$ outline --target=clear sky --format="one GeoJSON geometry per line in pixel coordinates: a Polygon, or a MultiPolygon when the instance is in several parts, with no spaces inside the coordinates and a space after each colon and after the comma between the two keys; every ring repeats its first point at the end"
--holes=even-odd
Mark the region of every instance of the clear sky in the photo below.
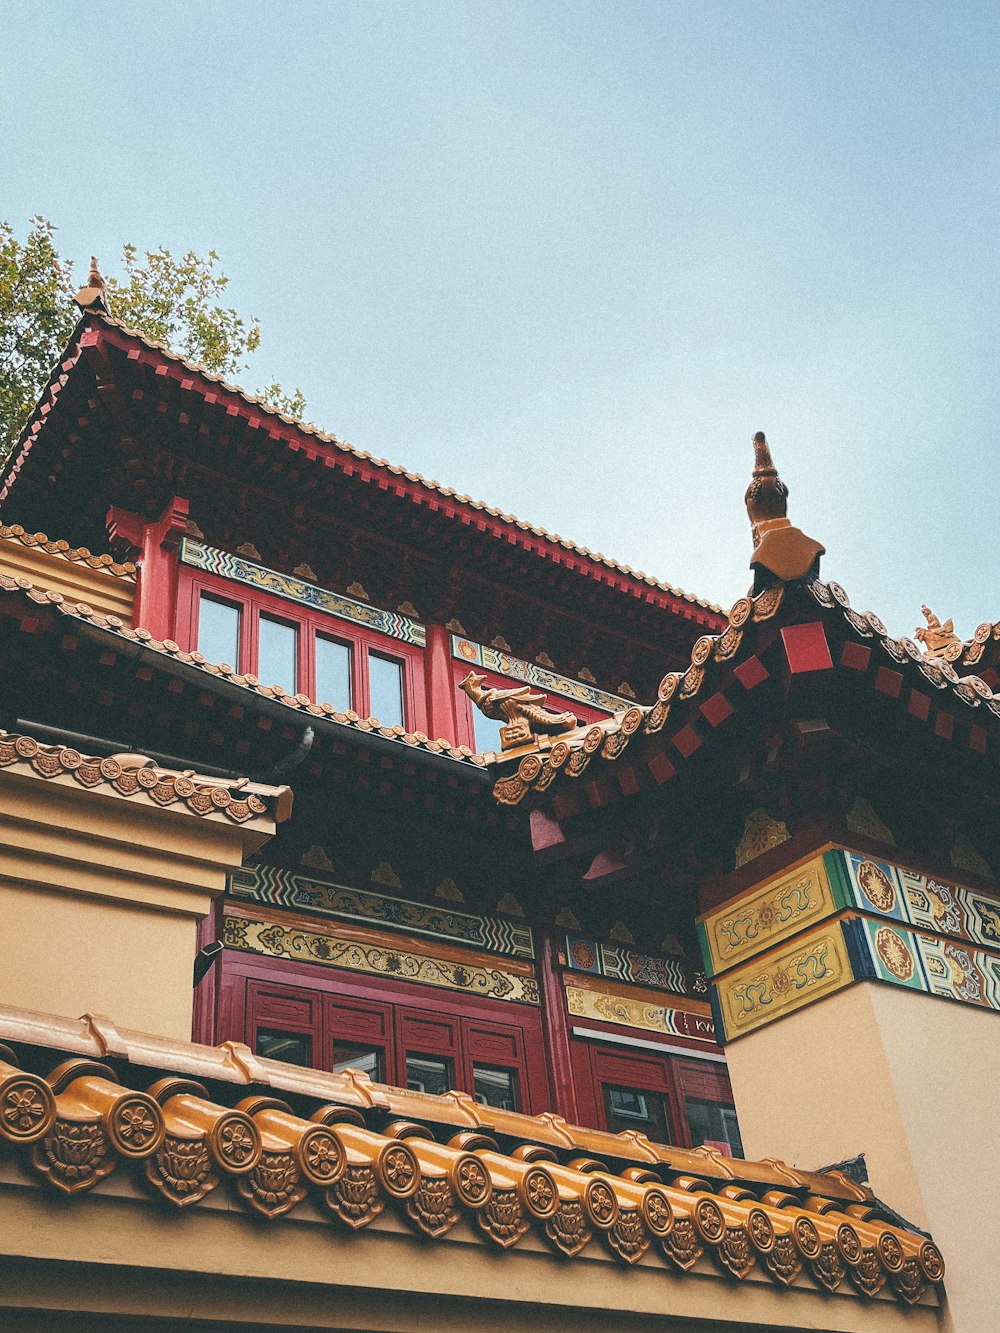
{"type": "Polygon", "coordinates": [[[791,518],[828,547],[823,570],[899,633],[912,633],[924,600],[965,634],[1000,613],[996,560],[1000,170],[1000,4],[819,0],[604,0],[215,3],[0,0],[0,214],[23,232],[32,213],[51,217],[82,278],[92,250],[111,272],[122,241],[221,253],[233,304],[263,320],[265,342],[243,380],[252,389],[274,377],[307,393],[310,418],[343,438],[727,606],[748,586],[749,531],[742,505],[755,429],[765,429],[791,494],[791,518]]]}

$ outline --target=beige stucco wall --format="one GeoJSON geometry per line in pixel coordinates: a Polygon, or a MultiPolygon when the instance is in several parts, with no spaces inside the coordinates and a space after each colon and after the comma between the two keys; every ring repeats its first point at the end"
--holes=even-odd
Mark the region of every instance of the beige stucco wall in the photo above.
{"type": "Polygon", "coordinates": [[[745,1151],[749,1157],[778,1156],[798,1167],[818,1167],[864,1152],[873,1190],[912,1222],[931,1230],[946,1259],[948,1308],[944,1326],[959,1333],[986,1333],[1000,1327],[1000,1281],[995,1258],[1000,1169],[992,1134],[1000,1118],[1000,1014],[905,989],[869,982],[858,984],[745,1036],[726,1049],[745,1151]]]}
{"type": "Polygon", "coordinates": [[[115,575],[102,568],[93,568],[83,560],[71,560],[62,555],[48,552],[37,546],[27,546],[15,538],[0,539],[0,572],[14,578],[23,577],[29,579],[35,586],[62,594],[68,602],[85,604],[101,614],[118,616],[126,625],[131,626],[136,585],[134,578],[115,575]]]}
{"type": "Polygon", "coordinates": [[[172,1214],[126,1191],[128,1182],[119,1173],[86,1197],[55,1199],[0,1164],[0,1256],[0,1325],[6,1330],[109,1329],[113,1318],[123,1318],[122,1327],[141,1329],[154,1314],[183,1319],[185,1329],[200,1329],[199,1319],[239,1327],[381,1330],[385,1333],[448,1333],[497,1327],[515,1333],[620,1329],[660,1332],[811,1329],[848,1333],[937,1333],[938,1313],[931,1305],[905,1310],[890,1298],[871,1302],[845,1290],[829,1296],[806,1283],[784,1290],[757,1274],[738,1284],[707,1265],[688,1275],[675,1275],[661,1258],[648,1255],[635,1268],[623,1269],[596,1240],[574,1260],[557,1256],[536,1236],[525,1237],[515,1249],[501,1252],[486,1244],[467,1220],[438,1242],[417,1237],[390,1210],[357,1234],[335,1228],[307,1201],[285,1218],[269,1224],[233,1210],[221,1189],[194,1208],[172,1214]],[[44,1322],[37,1311],[68,1312],[66,1323],[44,1322]],[[74,1311],[95,1311],[101,1319],[87,1324],[74,1311]]]}
{"type": "Polygon", "coordinates": [[[192,971],[196,948],[196,920],[189,915],[170,914],[109,900],[17,886],[0,879],[0,908],[5,936],[10,942],[0,973],[0,1001],[73,1019],[89,1012],[111,1015],[120,1025],[186,1040],[191,1037],[192,971]]]}
{"type": "Polygon", "coordinates": [[[0,770],[0,915],[7,947],[0,973],[0,1002],[68,1017],[94,1012],[110,1014],[121,1025],[186,1040],[191,1036],[192,976],[198,922],[225,887],[227,873],[241,865],[245,852],[259,846],[273,830],[273,819],[258,816],[238,826],[219,811],[201,817],[180,804],[163,809],[141,792],[127,798],[103,786],[82,788],[69,773],[50,778],[14,767],[0,770]]]}

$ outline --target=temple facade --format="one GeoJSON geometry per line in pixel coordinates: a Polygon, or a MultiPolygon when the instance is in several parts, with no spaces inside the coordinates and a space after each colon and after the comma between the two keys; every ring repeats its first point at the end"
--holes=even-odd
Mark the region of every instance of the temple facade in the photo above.
{"type": "Polygon", "coordinates": [[[756,437],[749,505],[754,587],[729,612],[291,420],[117,322],[96,287],[81,294],[82,317],[5,471],[0,490],[1,888],[13,945],[0,1001],[0,1231],[11,1328],[150,1328],[183,1316],[190,1328],[590,1328],[986,1329],[998,1298],[981,1279],[993,1203],[974,1131],[996,1099],[1000,994],[1000,838],[992,773],[1000,747],[1000,635],[986,624],[968,644],[930,615],[922,644],[894,638],[819,574],[823,547],[793,526],[766,440],[756,437]]]}

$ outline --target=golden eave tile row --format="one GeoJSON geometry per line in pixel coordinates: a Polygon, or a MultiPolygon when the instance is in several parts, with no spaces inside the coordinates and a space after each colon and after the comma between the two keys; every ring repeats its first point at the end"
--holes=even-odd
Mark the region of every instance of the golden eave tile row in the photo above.
{"type": "Polygon", "coordinates": [[[407,732],[402,726],[383,726],[377,718],[363,718],[353,711],[341,712],[328,703],[315,703],[306,694],[291,695],[279,685],[266,685],[252,674],[241,674],[227,664],[210,664],[200,652],[186,652],[173,640],[157,641],[147,629],[128,627],[119,616],[101,614],[88,604],[69,601],[61,593],[35,585],[32,580],[0,574],[0,591],[16,592],[35,604],[52,607],[62,614],[87,623],[117,639],[127,640],[194,670],[219,679],[290,709],[301,717],[326,719],[359,732],[377,735],[408,747],[419,749],[481,768],[485,767],[485,760],[466,746],[455,746],[446,739],[431,739],[422,732],[407,732]]]}
{"type": "MultiPolygon", "coordinates": [[[[684,672],[670,672],[661,680],[655,705],[637,706],[602,722],[559,737],[553,744],[547,739],[522,757],[514,774],[497,778],[493,790],[498,803],[518,805],[531,789],[542,793],[560,777],[579,779],[596,756],[605,761],[617,761],[634,737],[662,731],[675,704],[701,694],[708,667],[736,657],[748,626],[775,617],[782,605],[788,584],[776,584],[754,597],[739,598],[729,613],[726,628],[719,634],[699,637],[691,651],[690,664],[684,672]]],[[[885,664],[917,673],[924,684],[950,693],[969,708],[981,707],[1000,718],[1000,699],[978,675],[960,676],[949,662],[926,655],[912,639],[892,637],[878,615],[854,611],[844,590],[838,583],[810,579],[803,585],[823,610],[840,612],[856,639],[879,642],[885,654],[885,664]]],[[[503,763],[502,757],[494,757],[494,769],[503,763]]]]}
{"type": "Polygon", "coordinates": [[[97,1015],[74,1022],[6,1008],[0,1012],[0,1037],[15,1044],[45,1076],[27,1071],[10,1045],[0,1045],[0,1148],[18,1154],[26,1167],[49,1187],[68,1196],[87,1192],[116,1170],[128,1168],[150,1193],[178,1208],[190,1206],[225,1184],[244,1208],[273,1222],[307,1199],[335,1226],[357,1231],[390,1207],[423,1235],[441,1238],[464,1218],[486,1242],[507,1250],[532,1231],[559,1253],[574,1256],[591,1244],[604,1245],[617,1260],[632,1265],[648,1255],[674,1271],[688,1271],[706,1255],[720,1271],[742,1280],[758,1267],[782,1288],[805,1276],[827,1291],[842,1285],[872,1299],[888,1288],[903,1304],[913,1304],[944,1278],[944,1263],[936,1246],[924,1236],[878,1221],[870,1196],[837,1175],[812,1175],[819,1191],[801,1188],[804,1177],[779,1163],[730,1163],[728,1183],[718,1170],[726,1161],[712,1152],[662,1149],[637,1135],[617,1136],[573,1128],[555,1116],[529,1117],[480,1108],[464,1093],[438,1098],[373,1084],[357,1071],[338,1076],[258,1059],[237,1043],[211,1049],[119,1030],[97,1015]],[[236,1085],[231,1104],[214,1099],[205,1084],[236,1085]],[[851,1203],[822,1193],[824,1185],[855,1194],[851,1203]],[[764,1174],[754,1190],[733,1180],[741,1180],[764,1174]],[[498,1139],[520,1140],[512,1151],[502,1151],[498,1139]],[[129,1085],[115,1072],[126,1065],[129,1085]],[[608,1162],[594,1152],[609,1147],[608,1162]]]}
{"type": "Polygon", "coordinates": [[[144,796],[161,808],[182,803],[185,809],[197,815],[223,814],[238,825],[259,816],[270,816],[280,823],[290,814],[292,794],[290,788],[261,785],[244,778],[229,780],[200,775],[193,771],[178,771],[159,768],[150,761],[142,766],[142,755],[87,757],[72,747],[42,744],[30,736],[0,731],[0,768],[31,773],[45,779],[69,777],[86,789],[102,787],[124,797],[144,796]]]}
{"type": "Polygon", "coordinates": [[[118,563],[108,554],[94,555],[85,547],[73,548],[64,540],[50,540],[45,533],[30,534],[21,525],[0,525],[0,539],[19,543],[27,548],[35,548],[68,561],[84,564],[90,568],[134,583],[136,576],[136,566],[131,562],[118,563]]]}

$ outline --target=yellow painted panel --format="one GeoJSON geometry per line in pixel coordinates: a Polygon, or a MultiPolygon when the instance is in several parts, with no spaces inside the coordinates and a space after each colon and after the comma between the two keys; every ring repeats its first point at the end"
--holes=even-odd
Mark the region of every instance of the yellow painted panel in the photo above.
{"type": "Polygon", "coordinates": [[[702,924],[710,955],[712,975],[716,975],[758,954],[817,922],[837,910],[822,856],[818,855],[791,871],[784,872],[745,896],[729,903],[704,918],[702,924]]]}
{"type": "Polygon", "coordinates": [[[784,1016],[849,984],[853,976],[839,920],[833,920],[787,947],[753,960],[714,983],[727,1039],[731,1040],[762,1025],[784,1016]]]}

